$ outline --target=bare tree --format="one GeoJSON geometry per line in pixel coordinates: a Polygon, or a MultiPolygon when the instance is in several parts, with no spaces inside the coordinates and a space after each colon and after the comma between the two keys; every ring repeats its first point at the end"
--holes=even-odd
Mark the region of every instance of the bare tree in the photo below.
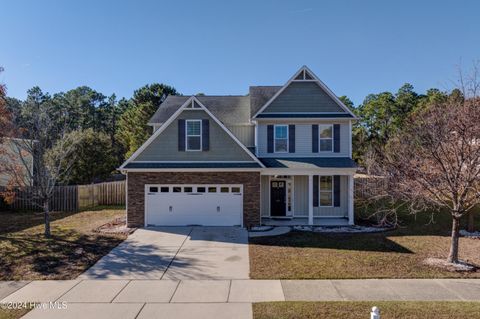
{"type": "MultiPolygon", "coordinates": [[[[2,164],[8,160],[9,160],[10,155],[8,151],[7,143],[11,134],[12,130],[11,113],[7,110],[5,101],[6,95],[6,86],[0,82],[0,175],[7,176],[7,166],[2,164]]],[[[2,73],[4,69],[0,66],[0,73],[2,73]]]]}
{"type": "Polygon", "coordinates": [[[21,127],[15,127],[17,134],[23,138],[13,139],[18,152],[18,156],[28,177],[12,174],[15,181],[14,185],[30,188],[29,199],[44,212],[45,230],[44,235],[50,238],[50,210],[49,203],[54,194],[55,186],[68,177],[69,170],[75,159],[75,147],[77,142],[74,134],[70,134],[68,119],[68,114],[62,114],[61,119],[51,117],[52,112],[48,97],[39,91],[30,93],[22,112],[28,112],[28,120],[23,122],[21,127]]]}
{"type": "Polygon", "coordinates": [[[459,233],[460,219],[473,211],[474,207],[480,204],[480,100],[477,96],[478,88],[476,77],[471,78],[467,81],[462,77],[461,88],[464,96],[452,94],[448,101],[432,105],[425,110],[411,116],[402,131],[393,138],[387,146],[379,164],[380,172],[388,181],[386,189],[386,193],[398,202],[407,202],[411,212],[428,211],[433,208],[441,212],[448,211],[452,218],[451,244],[447,262],[458,263],[459,245],[459,233]]]}

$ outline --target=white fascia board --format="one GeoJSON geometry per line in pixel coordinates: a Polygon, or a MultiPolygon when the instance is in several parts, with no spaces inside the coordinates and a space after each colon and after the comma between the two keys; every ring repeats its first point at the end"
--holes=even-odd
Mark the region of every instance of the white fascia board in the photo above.
{"type": "Polygon", "coordinates": [[[326,84],[321,81],[316,75],[316,74],[311,71],[307,66],[303,66],[304,69],[312,75],[319,85],[336,103],[348,113],[352,115],[354,119],[358,119],[356,115],[335,95],[326,85],[326,84]]]}
{"type": "Polygon", "coordinates": [[[326,168],[304,169],[280,168],[266,168],[261,171],[261,175],[320,175],[352,175],[356,173],[357,168],[326,168]]]}
{"type": "Polygon", "coordinates": [[[121,172],[187,172],[242,172],[253,172],[257,171],[259,172],[265,168],[130,168],[128,169],[122,169],[121,172]]]}
{"type": "Polygon", "coordinates": [[[186,106],[190,103],[191,103],[193,96],[186,100],[185,102],[165,123],[148,138],[146,142],[139,148],[120,166],[119,170],[123,170],[126,165],[134,160],[140,153],[144,151],[146,147],[150,145],[156,138],[161,133],[177,118],[186,106]]]}
{"type": "Polygon", "coordinates": [[[271,97],[255,114],[252,118],[252,119],[256,119],[257,115],[258,115],[263,112],[266,108],[267,107],[279,96],[294,79],[302,72],[304,67],[303,67],[295,73],[280,90],[271,97]]]}
{"type": "Polygon", "coordinates": [[[169,160],[171,161],[135,161],[135,163],[168,163],[172,164],[181,163],[223,163],[252,163],[252,161],[173,161],[169,160]]]}
{"type": "Polygon", "coordinates": [[[210,117],[228,134],[245,152],[257,163],[263,168],[264,167],[265,167],[261,161],[253,154],[247,149],[245,145],[239,141],[235,135],[219,120],[195,97],[193,97],[193,98],[210,117]]]}
{"type": "Polygon", "coordinates": [[[279,123],[286,123],[293,124],[298,123],[307,124],[330,123],[334,122],[337,123],[342,123],[340,122],[347,123],[356,119],[348,118],[257,118],[256,121],[259,124],[265,124],[270,123],[274,124],[279,123]]]}
{"type": "Polygon", "coordinates": [[[329,88],[306,66],[301,67],[287,82],[271,99],[267,101],[265,105],[260,108],[253,117],[255,119],[261,113],[281,94],[291,83],[295,81],[302,82],[314,82],[318,85],[344,110],[348,113],[353,116],[354,119],[358,119],[356,115],[352,112],[350,110],[329,88]],[[311,80],[294,80],[302,71],[306,71],[315,79],[311,80]]]}
{"type": "MultiPolygon", "coordinates": [[[[135,160],[142,151],[143,151],[181,114],[181,112],[194,102],[196,102],[201,108],[204,111],[229,135],[252,159],[254,162],[258,163],[261,167],[265,167],[261,161],[246,148],[233,134],[233,133],[224,126],[222,122],[217,119],[196,97],[192,96],[169,118],[159,129],[155,131],[145,143],[128,159],[120,166],[119,170],[123,170],[127,164],[135,160]]],[[[194,109],[188,108],[189,111],[194,109]]]]}
{"type": "Polygon", "coordinates": [[[121,169],[122,173],[129,172],[186,172],[184,171],[193,172],[253,172],[257,171],[266,176],[271,175],[321,175],[354,175],[356,172],[356,168],[328,168],[306,169],[273,168],[133,168],[129,169],[121,169]]]}

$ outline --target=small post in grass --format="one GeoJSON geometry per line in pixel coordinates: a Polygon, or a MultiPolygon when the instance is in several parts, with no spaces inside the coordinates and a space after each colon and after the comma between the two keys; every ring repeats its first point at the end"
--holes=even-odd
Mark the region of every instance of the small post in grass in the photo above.
{"type": "Polygon", "coordinates": [[[372,307],[371,311],[371,315],[370,319],[380,319],[380,311],[378,307],[374,306],[375,307],[372,307]]]}

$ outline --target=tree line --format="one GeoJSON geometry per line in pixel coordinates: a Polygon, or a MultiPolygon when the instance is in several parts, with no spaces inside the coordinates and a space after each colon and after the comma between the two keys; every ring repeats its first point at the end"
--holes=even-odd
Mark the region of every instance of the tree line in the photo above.
{"type": "MultiPolygon", "coordinates": [[[[152,131],[147,122],[167,96],[179,94],[175,88],[166,84],[152,83],[135,90],[131,98],[117,99],[115,94],[108,96],[84,85],[65,92],[50,94],[37,87],[28,90],[26,100],[4,96],[5,106],[16,127],[23,127],[35,117],[36,105],[40,104],[45,107],[58,126],[67,125],[71,135],[78,139],[76,157],[67,180],[62,181],[67,184],[84,184],[107,179],[114,173],[116,168],[138,148],[148,138],[152,131]]],[[[434,103],[445,101],[450,96],[462,97],[459,89],[448,93],[435,88],[429,89],[423,94],[416,93],[412,84],[406,83],[395,92],[384,92],[367,95],[363,102],[356,106],[346,95],[339,98],[360,118],[353,126],[353,158],[369,172],[374,160],[373,154],[378,152],[401,127],[408,117],[434,103]]],[[[22,137],[27,138],[31,137],[27,131],[22,137]]]]}
{"type": "MultiPolygon", "coordinates": [[[[138,148],[148,137],[151,133],[151,128],[146,125],[148,121],[167,95],[175,95],[179,93],[173,87],[163,84],[153,83],[135,90],[132,97],[128,99],[123,98],[118,100],[115,94],[107,96],[87,86],[83,86],[64,92],[56,93],[52,95],[37,87],[28,90],[26,100],[21,100],[6,96],[4,97],[5,111],[9,113],[14,127],[25,128],[30,126],[38,115],[39,110],[44,110],[55,127],[64,127],[68,133],[61,138],[68,140],[75,140],[76,147],[75,158],[70,168],[70,172],[62,182],[66,184],[84,184],[107,179],[114,173],[116,168],[138,148]]],[[[16,132],[17,137],[27,138],[33,138],[34,132],[25,130],[16,132]]],[[[51,136],[50,145],[45,145],[55,152],[55,144],[61,136],[51,136]]]]}

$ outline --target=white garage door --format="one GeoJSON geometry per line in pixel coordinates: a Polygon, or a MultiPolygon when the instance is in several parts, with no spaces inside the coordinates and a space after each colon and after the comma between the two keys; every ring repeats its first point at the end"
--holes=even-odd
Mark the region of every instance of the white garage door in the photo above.
{"type": "Polygon", "coordinates": [[[190,185],[186,184],[178,185],[167,185],[160,184],[156,185],[145,185],[145,225],[152,225],[174,226],[193,225],[216,226],[225,226],[242,225],[243,207],[243,189],[242,185],[190,185]]]}

